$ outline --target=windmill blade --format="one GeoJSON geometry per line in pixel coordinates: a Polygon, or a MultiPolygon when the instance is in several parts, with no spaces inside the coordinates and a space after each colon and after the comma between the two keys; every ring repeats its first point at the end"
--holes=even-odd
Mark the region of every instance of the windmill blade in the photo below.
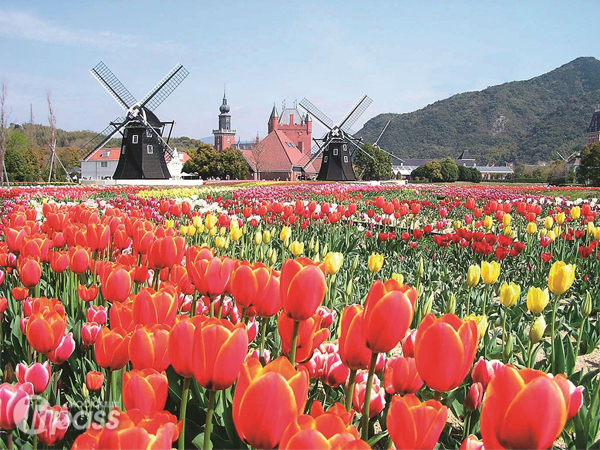
{"type": "Polygon", "coordinates": [[[188,75],[189,73],[182,64],[178,64],[141,100],[140,107],[145,107],[151,111],[153,111],[175,90],[188,75]]]}
{"type": "Polygon", "coordinates": [[[96,135],[79,149],[86,151],[85,159],[93,152],[102,147],[126,124],[127,120],[120,117],[115,120],[108,125],[104,130],[96,135]]]}
{"type": "Polygon", "coordinates": [[[332,138],[331,138],[326,141],[323,142],[323,144],[319,146],[318,142],[316,145],[319,149],[311,155],[310,159],[302,166],[304,170],[305,169],[311,164],[322,154],[329,144],[331,142],[332,138]]]}
{"type": "MultiPolygon", "coordinates": [[[[372,156],[360,146],[353,141],[354,140],[349,140],[350,143],[356,147],[356,149],[360,150],[362,152],[372,160],[375,161],[375,158],[372,156]]],[[[350,155],[352,156],[356,151],[355,149],[354,152],[350,155]]]]}
{"type": "Polygon", "coordinates": [[[123,109],[127,110],[136,103],[136,99],[133,96],[121,82],[102,61],[90,70],[92,74],[109,93],[120,105],[123,109]]]}
{"type": "Polygon", "coordinates": [[[146,129],[151,131],[152,136],[149,139],[148,143],[154,147],[152,148],[162,148],[165,155],[169,157],[169,159],[173,159],[174,155],[173,150],[168,144],[156,130],[156,129],[149,124],[144,116],[146,114],[139,114],[138,119],[142,121],[146,125],[146,129]]]}
{"type": "Polygon", "coordinates": [[[397,156],[392,153],[385,150],[380,147],[376,147],[380,150],[399,161],[403,163],[404,163],[404,160],[401,158],[397,156]]]}
{"type": "Polygon", "coordinates": [[[333,121],[308,100],[305,97],[299,104],[303,109],[307,111],[310,115],[318,121],[325,127],[330,130],[334,127],[333,121]]]}
{"type": "Polygon", "coordinates": [[[368,95],[363,95],[350,111],[345,116],[340,123],[339,127],[345,132],[351,134],[351,128],[358,119],[364,112],[372,102],[372,99],[367,96],[368,95]]]}
{"type": "Polygon", "coordinates": [[[388,121],[384,127],[380,134],[376,140],[373,144],[373,146],[377,146],[378,143],[381,138],[389,125],[391,122],[391,120],[388,120],[388,121]]]}

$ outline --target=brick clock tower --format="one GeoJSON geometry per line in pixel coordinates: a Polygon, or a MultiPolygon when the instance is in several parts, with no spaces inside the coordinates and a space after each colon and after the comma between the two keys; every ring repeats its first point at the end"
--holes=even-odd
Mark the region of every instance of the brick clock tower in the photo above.
{"type": "Polygon", "coordinates": [[[312,120],[308,114],[302,115],[295,106],[292,108],[286,108],[284,103],[281,116],[274,105],[268,123],[268,133],[277,130],[283,132],[303,154],[310,154],[311,149],[312,127],[312,120]]]}
{"type": "Polygon", "coordinates": [[[227,103],[225,92],[224,93],[223,102],[219,109],[220,110],[219,119],[219,124],[218,129],[213,130],[214,140],[214,146],[217,151],[221,151],[230,147],[233,147],[235,143],[235,138],[236,130],[231,130],[231,117],[229,113],[230,109],[227,103]]]}

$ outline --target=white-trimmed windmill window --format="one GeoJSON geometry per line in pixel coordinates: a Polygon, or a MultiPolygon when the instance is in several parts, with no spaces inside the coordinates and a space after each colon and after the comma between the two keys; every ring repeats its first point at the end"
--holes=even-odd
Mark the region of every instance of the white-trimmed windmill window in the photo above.
{"type": "Polygon", "coordinates": [[[348,156],[344,156],[344,163],[348,163],[348,156]]]}
{"type": "Polygon", "coordinates": [[[151,145],[147,145],[147,154],[153,154],[153,146],[151,145]]]}
{"type": "Polygon", "coordinates": [[[125,129],[124,132],[123,136],[126,138],[128,134],[128,129],[125,129]]]}
{"type": "Polygon", "coordinates": [[[151,133],[148,129],[146,132],[146,137],[150,138],[151,137],[151,133]]]}
{"type": "Polygon", "coordinates": [[[138,142],[138,136],[139,135],[136,134],[132,135],[132,142],[133,144],[137,144],[138,142]]]}
{"type": "Polygon", "coordinates": [[[120,153],[125,154],[126,149],[125,145],[123,146],[122,147],[122,152],[120,153]]]}
{"type": "Polygon", "coordinates": [[[327,163],[328,159],[328,156],[324,156],[323,162],[326,163],[327,163]]]}
{"type": "Polygon", "coordinates": [[[338,155],[338,148],[334,148],[333,151],[333,155],[336,156],[338,155]]]}

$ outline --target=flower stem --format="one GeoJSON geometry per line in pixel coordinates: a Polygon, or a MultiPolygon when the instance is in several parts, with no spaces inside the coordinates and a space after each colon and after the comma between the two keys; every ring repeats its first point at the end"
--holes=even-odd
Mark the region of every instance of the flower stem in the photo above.
{"type": "Polygon", "coordinates": [[[369,414],[371,395],[372,386],[375,369],[378,355],[376,352],[372,352],[368,375],[366,388],[364,401],[363,406],[363,412],[361,420],[361,437],[364,441],[368,441],[369,430],[368,426],[369,418],[369,414]]]}
{"type": "Polygon", "coordinates": [[[295,361],[297,342],[298,335],[300,322],[294,319],[294,323],[293,332],[291,346],[289,357],[289,359],[291,363],[294,367],[296,367],[296,363],[295,361]]]}
{"type": "Polygon", "coordinates": [[[350,373],[346,395],[345,407],[347,411],[351,411],[350,410],[352,406],[352,399],[355,385],[355,381],[357,372],[357,370],[352,369],[350,373]]]}
{"type": "Polygon", "coordinates": [[[552,373],[555,373],[556,367],[555,343],[556,314],[558,303],[560,296],[556,295],[555,297],[552,314],[551,328],[551,332],[550,336],[551,340],[551,367],[552,373]]]}
{"type": "Polygon", "coordinates": [[[268,321],[268,318],[264,317],[261,324],[260,346],[259,355],[259,360],[260,358],[262,364],[265,364],[264,351],[264,346],[266,335],[266,329],[268,321]]]}
{"type": "MultiPolygon", "coordinates": [[[[588,317],[584,317],[581,323],[578,335],[577,342],[575,349],[575,356],[574,360],[576,364],[576,362],[579,355],[579,353],[581,342],[583,331],[587,318],[588,317]]],[[[574,367],[569,369],[569,371],[573,371],[574,367]]]]}
{"type": "Polygon", "coordinates": [[[191,378],[184,378],[182,390],[182,395],[181,400],[179,420],[182,421],[182,429],[178,439],[178,450],[185,450],[185,429],[186,425],[185,421],[189,390],[191,378]]]}
{"type": "Polygon", "coordinates": [[[206,416],[206,422],[204,434],[204,438],[203,449],[208,450],[210,447],[210,438],[212,427],[212,421],[214,410],[216,392],[212,390],[209,390],[209,394],[207,411],[206,416]]]}

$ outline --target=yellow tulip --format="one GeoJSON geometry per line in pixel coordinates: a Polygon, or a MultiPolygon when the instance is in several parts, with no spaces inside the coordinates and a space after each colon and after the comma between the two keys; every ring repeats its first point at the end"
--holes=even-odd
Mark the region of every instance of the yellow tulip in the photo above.
{"type": "Polygon", "coordinates": [[[461,228],[462,228],[462,222],[460,220],[456,220],[454,223],[454,228],[457,230],[461,228]]]}
{"type": "Polygon", "coordinates": [[[555,226],[553,230],[554,233],[557,238],[561,236],[562,232],[562,230],[561,226],[555,226]]]}
{"type": "Polygon", "coordinates": [[[575,220],[579,219],[581,214],[580,207],[578,206],[573,206],[570,211],[570,213],[571,217],[575,220]]]}
{"type": "Polygon", "coordinates": [[[336,274],[340,269],[343,263],[343,254],[338,252],[328,252],[324,258],[323,261],[325,268],[327,274],[332,275],[336,274]]]}
{"type": "Polygon", "coordinates": [[[179,231],[180,235],[184,236],[188,233],[187,232],[188,227],[186,226],[181,225],[179,229],[179,231]]]}
{"type": "Polygon", "coordinates": [[[485,216],[484,220],[484,224],[485,228],[489,229],[491,228],[493,224],[493,220],[491,216],[485,216]]]}
{"type": "Polygon", "coordinates": [[[551,230],[547,232],[548,239],[549,237],[550,239],[550,240],[554,242],[556,238],[555,232],[552,230],[551,230]]]}
{"type": "Polygon", "coordinates": [[[481,264],[481,276],[484,283],[490,285],[496,283],[500,274],[500,264],[495,261],[489,262],[483,261],[481,264]]]}
{"type": "Polygon", "coordinates": [[[594,229],[594,237],[596,240],[600,240],[600,227],[598,227],[594,229]]]}
{"type": "Polygon", "coordinates": [[[531,235],[536,234],[537,232],[537,224],[534,222],[529,222],[527,226],[527,233],[531,235]]]}
{"type": "Polygon", "coordinates": [[[553,294],[560,295],[566,292],[570,288],[574,281],[575,277],[575,266],[566,263],[562,261],[557,261],[552,266],[548,278],[548,287],[553,294]]]}
{"type": "Polygon", "coordinates": [[[509,225],[508,225],[504,227],[503,234],[506,236],[511,236],[512,232],[511,226],[509,225]]]}
{"type": "Polygon", "coordinates": [[[479,283],[481,275],[481,270],[479,265],[472,265],[468,268],[466,282],[469,287],[475,287],[479,283]]]}
{"type": "Polygon", "coordinates": [[[547,230],[544,228],[543,227],[540,231],[540,236],[547,236],[547,230]]]}
{"type": "Polygon", "coordinates": [[[191,237],[192,236],[194,236],[196,232],[196,228],[192,226],[189,226],[187,230],[187,235],[191,237]]]}
{"type": "Polygon", "coordinates": [[[168,228],[173,228],[174,226],[174,220],[165,220],[165,227],[168,228]]]}
{"type": "Polygon", "coordinates": [[[232,241],[236,241],[240,239],[243,234],[243,233],[242,229],[238,228],[233,228],[235,229],[231,229],[229,234],[232,241]]]}
{"type": "Polygon", "coordinates": [[[204,223],[206,228],[210,230],[212,230],[215,226],[217,222],[217,217],[214,215],[209,213],[209,214],[206,215],[204,223]]]}
{"type": "Polygon", "coordinates": [[[529,334],[529,338],[532,344],[538,343],[542,338],[546,327],[546,323],[543,315],[539,315],[536,319],[531,326],[529,334]]]}
{"type": "Polygon", "coordinates": [[[264,230],[262,234],[262,239],[263,243],[267,244],[271,239],[271,235],[270,231],[266,230],[264,230]]]}
{"type": "Polygon", "coordinates": [[[196,227],[196,229],[197,233],[202,234],[204,232],[205,228],[203,224],[201,222],[200,226],[196,227]]]}
{"type": "Polygon", "coordinates": [[[226,232],[227,231],[225,227],[220,227],[219,230],[219,235],[221,236],[225,236],[226,232]]]}
{"type": "Polygon", "coordinates": [[[479,340],[483,339],[484,336],[488,326],[487,316],[483,315],[479,315],[471,314],[470,315],[465,317],[464,321],[470,320],[474,321],[477,325],[478,330],[478,334],[479,340]]]}
{"type": "Polygon", "coordinates": [[[217,236],[215,239],[215,246],[218,248],[224,248],[226,243],[226,239],[222,236],[217,236]]]}
{"type": "Polygon", "coordinates": [[[383,255],[376,253],[372,253],[369,257],[368,261],[368,265],[369,269],[372,273],[376,273],[380,271],[382,267],[384,262],[384,258],[383,255]]]}
{"type": "Polygon", "coordinates": [[[507,213],[503,215],[503,221],[502,221],[504,226],[506,227],[510,225],[511,224],[512,216],[509,214],[507,213]]]}
{"type": "Polygon", "coordinates": [[[255,235],[254,236],[254,244],[258,246],[259,245],[261,244],[262,240],[262,234],[260,231],[256,231],[255,235]]]}
{"type": "Polygon", "coordinates": [[[549,303],[549,293],[547,289],[542,290],[541,288],[534,287],[530,287],[527,294],[527,306],[528,310],[534,314],[538,314],[542,312],[549,303]]]}
{"type": "Polygon", "coordinates": [[[207,226],[207,228],[209,231],[209,236],[214,237],[217,233],[218,232],[217,228],[208,228],[207,226]]]}
{"type": "Polygon", "coordinates": [[[596,229],[593,222],[588,222],[586,226],[586,229],[588,234],[592,234],[596,232],[596,229]]]}
{"type": "Polygon", "coordinates": [[[502,286],[500,292],[500,300],[503,306],[508,307],[513,306],[516,302],[521,294],[521,290],[520,286],[512,282],[508,285],[505,281],[502,286]]]}
{"type": "Polygon", "coordinates": [[[402,274],[398,273],[393,273],[392,275],[392,279],[396,280],[400,285],[404,284],[404,277],[402,274]]]}
{"type": "Polygon", "coordinates": [[[559,212],[561,213],[556,214],[556,222],[560,225],[562,225],[564,223],[565,219],[565,213],[563,212],[559,212]]]}
{"type": "Polygon", "coordinates": [[[553,227],[554,223],[554,219],[550,216],[547,216],[544,221],[544,225],[547,230],[549,230],[553,227]]]}
{"type": "Polygon", "coordinates": [[[285,241],[291,237],[291,233],[292,231],[290,227],[288,226],[284,226],[281,231],[280,234],[280,239],[281,241],[285,241]]]}
{"type": "Polygon", "coordinates": [[[193,226],[194,225],[197,229],[202,224],[202,220],[200,216],[194,216],[192,219],[193,226]]]}
{"type": "Polygon", "coordinates": [[[289,249],[292,254],[296,257],[300,255],[304,250],[304,243],[302,242],[297,241],[293,241],[290,245],[289,249]]]}

